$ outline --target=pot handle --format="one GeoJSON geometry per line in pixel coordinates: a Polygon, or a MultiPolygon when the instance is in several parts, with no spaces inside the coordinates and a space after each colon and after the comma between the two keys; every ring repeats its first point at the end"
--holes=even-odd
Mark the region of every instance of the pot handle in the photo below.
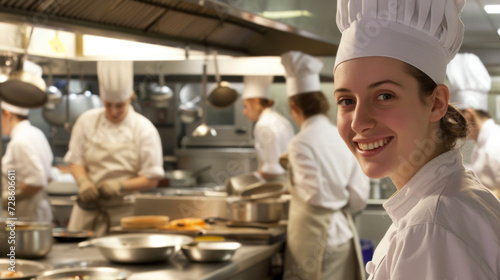
{"type": "Polygon", "coordinates": [[[86,240],[88,241],[83,241],[78,243],[78,246],[80,249],[92,246],[94,246],[94,242],[91,240],[86,240]]]}

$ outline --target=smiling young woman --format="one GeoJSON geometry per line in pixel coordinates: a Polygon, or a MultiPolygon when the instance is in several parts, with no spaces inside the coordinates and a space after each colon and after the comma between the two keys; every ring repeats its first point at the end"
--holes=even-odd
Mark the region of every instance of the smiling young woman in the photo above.
{"type": "Polygon", "coordinates": [[[337,124],[341,137],[356,157],[365,174],[373,178],[390,177],[399,190],[383,204],[393,223],[376,249],[372,261],[367,263],[366,270],[372,280],[401,279],[500,279],[500,201],[480,183],[474,173],[464,167],[461,153],[455,146],[456,140],[466,136],[466,120],[454,107],[448,104],[450,94],[445,82],[446,66],[458,51],[462,41],[464,28],[459,14],[465,3],[463,0],[448,0],[444,1],[422,0],[409,1],[399,0],[338,0],[337,22],[342,35],[334,66],[335,96],[338,108],[337,124]]]}

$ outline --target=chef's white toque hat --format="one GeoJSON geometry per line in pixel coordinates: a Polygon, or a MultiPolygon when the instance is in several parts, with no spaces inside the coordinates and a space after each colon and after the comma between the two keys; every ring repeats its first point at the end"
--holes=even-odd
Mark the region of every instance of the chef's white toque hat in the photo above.
{"type": "Polygon", "coordinates": [[[123,102],[130,98],[133,92],[133,61],[97,61],[97,71],[100,94],[105,101],[112,102],[123,102]]]}
{"type": "Polygon", "coordinates": [[[377,56],[391,57],[407,63],[417,68],[426,74],[438,84],[443,84],[445,80],[446,66],[458,51],[463,39],[464,26],[459,17],[466,0],[337,0],[337,25],[342,35],[336,58],[334,71],[339,64],[348,60],[362,57],[377,56]]]}
{"type": "Polygon", "coordinates": [[[290,51],[281,55],[281,62],[285,69],[286,75],[286,84],[288,97],[299,94],[317,91],[320,91],[320,80],[319,73],[323,67],[323,63],[319,60],[307,54],[297,51],[290,51]]]}
{"type": "Polygon", "coordinates": [[[447,75],[449,83],[450,95],[450,103],[458,108],[470,108],[488,111],[488,93],[491,88],[491,78],[486,68],[481,61],[475,54],[469,53],[462,53],[464,54],[459,54],[447,65],[447,75]]]}
{"type": "Polygon", "coordinates": [[[242,97],[244,99],[256,98],[260,98],[269,99],[269,94],[268,89],[271,84],[273,80],[273,76],[244,76],[244,89],[242,97]]]}
{"type": "Polygon", "coordinates": [[[0,105],[2,110],[5,110],[18,115],[24,116],[28,116],[29,112],[29,109],[12,105],[4,101],[1,101],[1,105],[0,105]]]}

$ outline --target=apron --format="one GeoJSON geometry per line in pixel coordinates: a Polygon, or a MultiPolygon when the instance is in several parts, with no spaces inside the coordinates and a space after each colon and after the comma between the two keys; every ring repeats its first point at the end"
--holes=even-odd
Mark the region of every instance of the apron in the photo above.
{"type": "MultiPolygon", "coordinates": [[[[39,222],[48,223],[52,223],[53,215],[52,210],[48,196],[43,189],[32,196],[28,198],[18,199],[15,200],[15,206],[7,204],[2,206],[4,211],[3,216],[6,217],[15,217],[19,220],[35,221],[39,222]],[[15,209],[15,216],[8,215],[7,210],[8,205],[15,209]]],[[[2,198],[8,197],[8,190],[9,182],[6,176],[4,174],[2,177],[2,198]]],[[[18,184],[16,181],[16,188],[18,184]]]]}
{"type": "Polygon", "coordinates": [[[362,256],[356,229],[350,214],[346,211],[343,211],[347,218],[350,228],[354,235],[350,242],[355,243],[341,245],[342,249],[336,254],[342,257],[354,247],[352,259],[357,261],[357,266],[352,262],[335,261],[335,249],[327,245],[328,231],[331,222],[331,218],[334,213],[342,210],[334,210],[308,204],[299,196],[295,190],[293,183],[293,172],[290,165],[288,165],[289,183],[289,189],[292,196],[289,209],[289,218],[287,230],[287,244],[285,252],[285,258],[283,279],[308,279],[312,280],[329,279],[337,279],[348,280],[343,277],[345,268],[349,270],[355,269],[355,279],[360,280],[365,279],[362,256]]]}
{"type": "MultiPolygon", "coordinates": [[[[85,165],[89,179],[96,185],[107,180],[120,180],[124,181],[136,177],[139,171],[139,161],[136,149],[135,137],[137,126],[137,121],[134,128],[134,135],[132,141],[121,143],[97,141],[91,137],[87,150],[84,154],[84,159],[85,165]]],[[[68,227],[68,231],[93,230],[99,236],[109,233],[109,227],[120,225],[120,218],[133,215],[133,207],[134,201],[127,197],[120,197],[107,200],[100,199],[95,207],[83,207],[78,203],[74,203],[68,227]]],[[[105,112],[99,115],[95,124],[93,135],[98,135],[98,125],[105,112]]]]}

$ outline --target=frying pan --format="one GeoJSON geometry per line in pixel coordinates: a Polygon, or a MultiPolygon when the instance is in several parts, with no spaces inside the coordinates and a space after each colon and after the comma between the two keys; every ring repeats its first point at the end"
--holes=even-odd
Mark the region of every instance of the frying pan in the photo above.
{"type": "Polygon", "coordinates": [[[18,67],[11,72],[7,80],[0,84],[0,98],[10,104],[21,107],[28,108],[34,108],[39,107],[45,104],[48,98],[46,92],[46,84],[42,77],[24,70],[24,65],[27,58],[27,52],[34,28],[32,27],[27,41],[24,54],[20,60],[18,67]]]}
{"type": "Polygon", "coordinates": [[[214,59],[216,78],[216,82],[214,86],[207,97],[207,101],[213,106],[217,108],[224,108],[232,105],[237,99],[239,95],[237,91],[232,88],[230,83],[226,81],[222,81],[218,71],[217,52],[214,52],[214,59]]]}

